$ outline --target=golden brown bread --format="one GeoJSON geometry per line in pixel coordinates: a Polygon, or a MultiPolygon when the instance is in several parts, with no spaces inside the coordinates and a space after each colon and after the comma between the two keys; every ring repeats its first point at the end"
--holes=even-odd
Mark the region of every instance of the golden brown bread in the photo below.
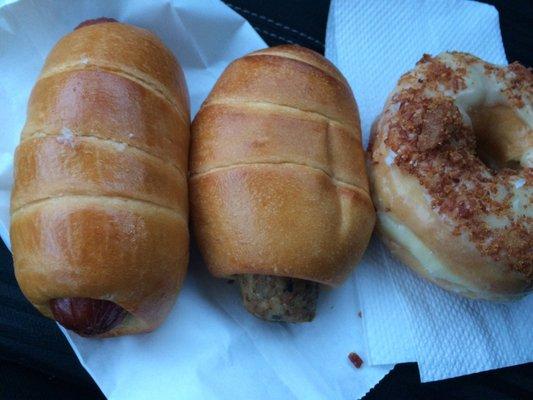
{"type": "Polygon", "coordinates": [[[167,99],[173,106],[186,123],[189,117],[188,94],[183,72],[173,55],[154,34],[146,30],[126,24],[114,23],[104,23],[84,27],[78,29],[62,38],[50,52],[41,73],[41,79],[68,70],[97,70],[109,72],[125,77],[141,86],[151,89],[153,93],[167,99]]]}
{"type": "Polygon", "coordinates": [[[232,63],[222,75],[193,122],[191,139],[190,180],[191,219],[198,245],[211,272],[219,278],[239,274],[259,274],[299,278],[334,286],[341,283],[358,261],[368,243],[375,219],[373,206],[369,196],[357,107],[348,84],[335,67],[318,54],[297,46],[279,46],[250,54],[232,63]]]}
{"type": "Polygon", "coordinates": [[[160,324],[172,305],[186,271],[188,237],[186,220],[179,213],[163,207],[149,204],[142,201],[100,196],[79,196],[65,195],[27,205],[13,214],[12,234],[17,278],[27,298],[46,316],[51,316],[48,301],[55,298],[82,297],[111,300],[131,313],[132,317],[127,326],[120,326],[110,334],[134,333],[151,329],[160,324]]]}
{"type": "Polygon", "coordinates": [[[198,243],[207,264],[215,276],[226,276],[246,273],[288,276],[333,285],[339,284],[349,273],[366,247],[368,238],[360,239],[360,235],[369,235],[369,227],[373,227],[373,213],[368,203],[366,192],[341,184],[336,184],[323,172],[287,162],[282,164],[257,164],[232,166],[195,176],[191,183],[191,201],[193,224],[198,243]]]}
{"type": "Polygon", "coordinates": [[[43,314],[52,317],[50,301],[63,298],[84,298],[110,300],[128,312],[127,318],[102,336],[109,336],[150,331],[161,323],[173,304],[185,275],[188,261],[188,207],[187,180],[189,133],[189,114],[188,95],[182,71],[176,60],[155,35],[143,29],[119,23],[107,22],[83,27],[62,38],[50,53],[29,100],[27,119],[15,158],[15,178],[11,206],[11,239],[17,279],[25,295],[43,314]]]}
{"type": "Polygon", "coordinates": [[[175,166],[184,174],[188,167],[188,143],[189,137],[188,122],[181,119],[175,106],[152,89],[142,86],[128,78],[102,70],[95,70],[91,69],[71,70],[42,79],[34,88],[28,104],[28,115],[32,117],[27,120],[22,133],[22,140],[37,135],[56,135],[62,131],[68,135],[68,129],[76,132],[77,136],[88,136],[118,142],[142,150],[175,166]]]}

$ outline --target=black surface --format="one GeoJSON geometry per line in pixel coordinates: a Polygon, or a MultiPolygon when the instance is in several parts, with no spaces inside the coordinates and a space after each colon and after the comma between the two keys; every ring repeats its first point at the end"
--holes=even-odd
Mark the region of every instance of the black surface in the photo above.
{"type": "MultiPolygon", "coordinates": [[[[21,294],[13,275],[11,256],[3,244],[0,247],[0,399],[98,399],[104,397],[79,363],[65,339],[53,322],[39,315],[21,294]]],[[[433,383],[420,384],[417,366],[413,363],[397,365],[393,371],[366,396],[367,400],[391,399],[533,399],[533,364],[507,368],[433,383]]],[[[269,45],[288,43],[298,43],[320,52],[324,52],[324,38],[329,0],[230,0],[225,2],[250,21],[269,45]]],[[[495,5],[500,12],[500,20],[505,47],[509,61],[517,60],[528,66],[533,65],[532,39],[533,15],[533,1],[494,0],[485,2],[495,5]]]]}
{"type": "Polygon", "coordinates": [[[518,61],[528,67],[533,67],[533,0],[483,0],[482,2],[493,5],[498,9],[500,17],[500,25],[506,54],[509,62],[518,61]]]}

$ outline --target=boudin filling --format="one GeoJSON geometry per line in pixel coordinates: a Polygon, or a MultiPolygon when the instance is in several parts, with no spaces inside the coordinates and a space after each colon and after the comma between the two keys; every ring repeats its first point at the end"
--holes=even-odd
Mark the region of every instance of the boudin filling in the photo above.
{"type": "Polygon", "coordinates": [[[255,275],[247,274],[238,276],[243,302],[246,308],[249,312],[257,317],[268,321],[287,322],[305,322],[313,320],[315,315],[319,289],[319,284],[314,282],[298,279],[283,277],[264,275],[255,275]]]}

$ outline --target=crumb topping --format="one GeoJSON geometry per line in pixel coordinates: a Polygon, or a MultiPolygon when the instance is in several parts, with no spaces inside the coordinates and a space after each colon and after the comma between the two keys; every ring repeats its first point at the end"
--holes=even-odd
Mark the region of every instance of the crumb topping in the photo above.
{"type": "MultiPolygon", "coordinates": [[[[525,106],[525,99],[529,98],[530,102],[533,95],[533,71],[531,68],[527,68],[516,62],[514,62],[507,67],[508,73],[506,77],[507,85],[503,92],[509,98],[510,102],[518,108],[521,108],[525,106]]],[[[501,68],[500,71],[504,71],[501,68]]]]}
{"type": "Polygon", "coordinates": [[[349,361],[356,367],[354,368],[360,369],[363,364],[364,363],[360,356],[356,353],[355,352],[351,352],[348,356],[349,361]]]}
{"type": "MultiPolygon", "coordinates": [[[[466,84],[464,78],[467,72],[466,68],[462,67],[453,69],[442,62],[438,59],[427,54],[424,54],[421,60],[417,62],[418,72],[418,83],[429,89],[437,90],[440,84],[445,89],[455,92],[466,88],[466,84]]],[[[410,73],[405,74],[409,75],[410,73]]]]}
{"type": "MultiPolygon", "coordinates": [[[[388,132],[385,143],[396,155],[393,162],[402,171],[416,177],[432,198],[431,208],[455,222],[454,235],[466,235],[481,253],[533,278],[533,218],[516,214],[512,208],[515,181],[522,178],[527,186],[533,186],[533,168],[492,170],[476,156],[476,136],[471,127],[465,125],[460,112],[451,99],[440,92],[431,97],[424,94],[428,86],[432,88],[439,83],[455,91],[463,88],[466,71],[459,69],[453,70],[436,59],[425,55],[418,64],[426,67],[424,81],[414,87],[409,85],[391,98],[388,108],[395,104],[399,111],[385,116],[388,132]],[[499,220],[499,224],[490,224],[493,219],[499,220]]],[[[508,88],[513,94],[531,89],[531,71],[517,64],[512,64],[509,68],[514,78],[509,81],[508,88]]],[[[515,103],[523,102],[520,96],[516,94],[515,103]]],[[[494,73],[490,65],[486,71],[494,73]]],[[[533,202],[530,195],[529,204],[533,202]]]]}

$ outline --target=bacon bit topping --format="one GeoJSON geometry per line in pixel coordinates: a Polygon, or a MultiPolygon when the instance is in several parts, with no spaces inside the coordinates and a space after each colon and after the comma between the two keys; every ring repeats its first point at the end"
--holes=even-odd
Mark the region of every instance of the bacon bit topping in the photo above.
{"type": "Polygon", "coordinates": [[[523,96],[528,96],[530,99],[533,94],[533,72],[531,68],[527,68],[516,62],[510,64],[507,69],[510,73],[507,74],[507,80],[508,84],[504,92],[508,97],[513,105],[521,109],[525,105],[523,96]]]}
{"type": "MultiPolygon", "coordinates": [[[[434,90],[434,97],[426,97],[425,90],[436,88],[437,82],[455,90],[464,86],[464,72],[459,69],[453,71],[438,60],[425,55],[418,64],[426,78],[414,86],[410,85],[393,96],[388,106],[398,105],[398,112],[385,114],[382,126],[387,125],[389,131],[384,143],[397,154],[393,163],[401,170],[417,178],[432,198],[431,206],[439,213],[446,216],[456,223],[454,235],[466,234],[483,256],[487,256],[497,261],[503,261],[511,268],[533,278],[533,218],[515,215],[511,209],[511,200],[514,192],[513,183],[523,175],[528,186],[532,183],[533,170],[526,168],[517,171],[506,168],[495,171],[486,166],[476,155],[476,135],[470,127],[465,126],[460,112],[451,99],[441,94],[442,90],[434,90]],[[487,220],[491,216],[508,223],[501,227],[490,226],[487,220]]],[[[509,90],[519,92],[532,87],[531,71],[517,64],[509,66],[515,77],[511,82],[509,90]]],[[[416,70],[410,75],[420,77],[416,70]]]]}
{"type": "Polygon", "coordinates": [[[466,88],[466,84],[464,78],[467,72],[465,68],[458,68],[454,70],[436,58],[434,58],[425,53],[421,60],[416,64],[423,72],[424,76],[423,80],[419,75],[417,80],[420,84],[424,83],[431,88],[436,89],[438,85],[443,85],[447,89],[453,90],[455,92],[466,88]]]}
{"type": "Polygon", "coordinates": [[[491,64],[486,63],[482,66],[484,67],[484,71],[486,75],[497,74],[503,72],[501,69],[491,64]]]}
{"type": "Polygon", "coordinates": [[[357,353],[353,352],[350,352],[348,356],[349,361],[358,369],[362,367],[363,361],[357,353]]]}

